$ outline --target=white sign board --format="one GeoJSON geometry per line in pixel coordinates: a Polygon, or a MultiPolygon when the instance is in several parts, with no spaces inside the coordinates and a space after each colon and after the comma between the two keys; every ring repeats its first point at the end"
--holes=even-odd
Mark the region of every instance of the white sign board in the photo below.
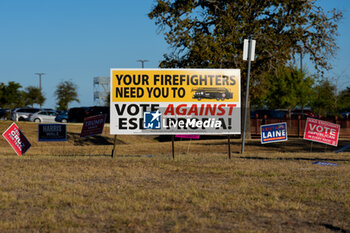
{"type": "Polygon", "coordinates": [[[240,110],[241,106],[240,95],[240,70],[236,69],[111,69],[110,134],[151,134],[160,135],[165,134],[169,135],[178,134],[240,134],[241,130],[241,117],[240,110]]]}
{"type": "MultiPolygon", "coordinates": [[[[248,60],[248,45],[249,41],[248,39],[244,39],[243,54],[243,60],[248,60]]],[[[256,40],[251,40],[251,57],[250,55],[251,61],[254,61],[255,57],[255,52],[256,40]]]]}

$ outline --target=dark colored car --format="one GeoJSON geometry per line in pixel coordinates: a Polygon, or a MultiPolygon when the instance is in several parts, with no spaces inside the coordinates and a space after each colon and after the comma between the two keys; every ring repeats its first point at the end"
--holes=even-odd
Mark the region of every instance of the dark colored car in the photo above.
{"type": "Polygon", "coordinates": [[[83,122],[85,117],[87,116],[87,113],[88,107],[75,107],[70,109],[69,108],[68,115],[68,122],[83,122]]]}
{"type": "Polygon", "coordinates": [[[86,113],[88,115],[86,116],[91,116],[102,115],[102,114],[106,115],[106,122],[109,123],[110,121],[110,108],[105,106],[92,106],[94,107],[89,107],[86,113]]]}
{"type": "Polygon", "coordinates": [[[341,115],[343,119],[350,119],[350,112],[341,112],[340,115],[341,115]]]}
{"type": "Polygon", "coordinates": [[[0,120],[7,120],[7,119],[10,115],[10,110],[8,109],[4,109],[0,108],[0,120]]]}
{"type": "Polygon", "coordinates": [[[339,112],[340,116],[344,119],[350,119],[350,108],[343,108],[345,109],[341,109],[339,112]]]}
{"type": "Polygon", "coordinates": [[[58,122],[67,123],[68,121],[68,113],[67,111],[63,111],[59,113],[56,115],[55,121],[58,122]]]}
{"type": "Polygon", "coordinates": [[[303,110],[293,110],[291,116],[292,119],[298,119],[299,116],[301,116],[301,119],[314,118],[316,118],[316,114],[315,114],[309,109],[305,109],[303,110]]]}
{"type": "Polygon", "coordinates": [[[288,111],[282,110],[275,110],[261,109],[259,110],[251,111],[250,115],[251,117],[251,119],[264,119],[264,115],[265,116],[269,119],[285,119],[287,114],[288,114],[288,111]]]}
{"type": "Polygon", "coordinates": [[[193,91],[191,92],[195,92],[193,96],[193,99],[196,99],[200,101],[202,99],[216,99],[218,102],[219,100],[232,99],[234,94],[227,89],[225,88],[195,88],[191,90],[193,91]]]}
{"type": "Polygon", "coordinates": [[[83,122],[86,117],[94,116],[104,114],[106,115],[106,122],[108,122],[110,121],[110,117],[109,112],[110,112],[109,107],[101,106],[94,106],[90,107],[77,107],[69,109],[68,114],[68,122],[83,122]]]}

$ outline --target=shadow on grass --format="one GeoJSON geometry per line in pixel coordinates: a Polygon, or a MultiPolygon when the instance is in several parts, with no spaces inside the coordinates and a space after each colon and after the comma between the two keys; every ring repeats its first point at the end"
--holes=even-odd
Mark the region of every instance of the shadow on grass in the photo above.
{"type": "MultiPolygon", "coordinates": [[[[71,141],[74,141],[74,146],[93,145],[113,145],[114,143],[114,139],[110,137],[106,137],[98,135],[94,136],[86,137],[80,137],[80,134],[78,133],[67,133],[67,139],[71,141]]],[[[124,142],[118,139],[117,140],[117,144],[125,144],[124,142]]]]}
{"type": "Polygon", "coordinates": [[[109,154],[62,154],[56,156],[58,157],[111,157],[112,159],[111,153],[109,154]]]}
{"type": "Polygon", "coordinates": [[[279,157],[273,158],[266,157],[248,156],[241,156],[237,158],[243,159],[256,160],[288,160],[292,161],[295,160],[316,161],[325,161],[342,162],[350,162],[350,159],[340,159],[322,158],[315,157],[313,158],[302,157],[286,158],[279,157]]]}
{"type": "MultiPolygon", "coordinates": [[[[208,140],[227,139],[227,136],[215,135],[200,135],[200,139],[194,139],[197,140],[208,140]]],[[[159,141],[160,142],[167,142],[172,141],[172,135],[160,135],[156,137],[155,136],[155,140],[159,141]]],[[[183,138],[178,138],[174,137],[175,142],[176,141],[180,141],[189,140],[191,139],[183,138]]],[[[238,139],[241,137],[239,136],[232,136],[231,134],[231,139],[238,139]]]]}
{"type": "Polygon", "coordinates": [[[348,230],[343,229],[339,227],[331,225],[332,224],[322,223],[319,225],[323,226],[328,229],[334,231],[344,233],[350,233],[350,231],[348,230]]]}
{"type": "MultiPolygon", "coordinates": [[[[247,141],[245,145],[247,149],[247,147],[252,147],[259,148],[263,150],[278,152],[304,152],[302,153],[309,152],[333,152],[349,144],[350,140],[346,139],[339,140],[337,147],[331,146],[324,144],[309,141],[298,138],[294,138],[294,139],[282,142],[274,143],[261,144],[261,142],[257,140],[253,141],[247,141]]],[[[212,142],[214,143],[208,142],[202,143],[202,145],[210,146],[211,145],[227,145],[227,141],[222,141],[218,142],[212,142]]],[[[241,146],[241,141],[231,141],[231,145],[237,146],[241,146]]],[[[350,151],[350,148],[344,151],[345,152],[350,151]]]]}

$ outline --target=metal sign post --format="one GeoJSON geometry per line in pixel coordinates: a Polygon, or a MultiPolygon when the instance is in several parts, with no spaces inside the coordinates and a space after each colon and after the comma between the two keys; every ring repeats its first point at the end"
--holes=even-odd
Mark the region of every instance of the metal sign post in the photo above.
{"type": "Polygon", "coordinates": [[[249,36],[249,39],[244,41],[244,47],[243,56],[243,60],[248,60],[248,65],[247,80],[245,101],[244,116],[244,123],[243,128],[242,143],[241,152],[243,155],[245,147],[245,142],[247,118],[248,101],[249,93],[250,73],[251,65],[251,61],[254,60],[255,40],[253,41],[251,36],[249,36]]]}

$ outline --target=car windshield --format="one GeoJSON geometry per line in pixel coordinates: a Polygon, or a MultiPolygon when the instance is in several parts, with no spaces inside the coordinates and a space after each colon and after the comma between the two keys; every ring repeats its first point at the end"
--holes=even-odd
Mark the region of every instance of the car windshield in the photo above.
{"type": "Polygon", "coordinates": [[[29,109],[23,108],[25,109],[19,109],[15,112],[33,113],[35,113],[39,111],[39,109],[35,109],[27,108],[29,109]]]}

